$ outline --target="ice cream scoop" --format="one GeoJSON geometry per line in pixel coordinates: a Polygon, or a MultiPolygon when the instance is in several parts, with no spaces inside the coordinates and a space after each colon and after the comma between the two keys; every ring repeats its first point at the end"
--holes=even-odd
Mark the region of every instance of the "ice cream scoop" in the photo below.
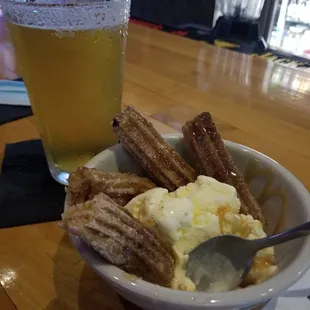
{"type": "MultiPolygon", "coordinates": [[[[205,176],[199,176],[195,182],[179,188],[175,191],[169,193],[167,189],[161,188],[154,188],[132,199],[125,207],[131,214],[147,227],[152,230],[173,254],[175,262],[174,278],[171,284],[171,288],[185,290],[195,290],[195,285],[186,275],[186,267],[188,259],[188,254],[199,245],[216,236],[229,234],[238,236],[249,239],[257,239],[266,237],[262,225],[259,221],[248,215],[239,214],[240,206],[240,202],[235,188],[227,184],[219,182],[212,178],[205,176]]],[[[267,260],[271,262],[270,265],[258,264],[254,264],[249,275],[250,283],[260,283],[273,274],[277,268],[274,263],[274,253],[273,248],[268,248],[258,253],[256,260],[267,260]]]]}
{"type": "Polygon", "coordinates": [[[249,240],[231,235],[224,235],[213,238],[201,244],[189,253],[189,258],[187,266],[186,276],[192,280],[195,285],[197,290],[215,292],[220,292],[229,291],[237,288],[246,277],[252,265],[255,256],[257,252],[263,249],[275,246],[310,234],[310,221],[275,235],[254,240],[249,240]]]}

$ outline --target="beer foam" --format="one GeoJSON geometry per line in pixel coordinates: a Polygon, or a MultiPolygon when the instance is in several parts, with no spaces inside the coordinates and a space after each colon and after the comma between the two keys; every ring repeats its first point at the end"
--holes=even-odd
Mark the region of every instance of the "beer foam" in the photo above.
{"type": "Polygon", "coordinates": [[[104,28],[111,28],[128,22],[130,7],[130,0],[101,0],[101,2],[94,0],[80,1],[70,1],[69,4],[65,1],[57,0],[40,0],[32,2],[24,2],[24,0],[14,0],[7,2],[4,8],[5,13],[9,21],[15,24],[35,28],[59,30],[80,30],[104,28]]]}

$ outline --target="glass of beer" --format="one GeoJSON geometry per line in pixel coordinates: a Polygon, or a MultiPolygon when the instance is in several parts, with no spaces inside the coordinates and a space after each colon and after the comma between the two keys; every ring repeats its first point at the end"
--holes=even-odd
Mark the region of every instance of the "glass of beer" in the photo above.
{"type": "Polygon", "coordinates": [[[22,75],[24,80],[43,145],[51,174],[58,181],[65,184],[69,173],[75,170],[79,166],[83,165],[96,154],[117,142],[116,138],[112,131],[111,122],[113,118],[121,109],[123,64],[130,4],[130,0],[4,0],[4,11],[22,75]]]}

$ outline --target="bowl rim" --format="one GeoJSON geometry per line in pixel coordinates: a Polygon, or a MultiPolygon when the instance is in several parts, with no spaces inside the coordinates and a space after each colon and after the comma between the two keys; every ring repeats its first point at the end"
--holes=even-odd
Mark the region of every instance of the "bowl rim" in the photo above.
{"type": "MultiPolygon", "coordinates": [[[[115,286],[127,291],[134,295],[138,295],[143,298],[152,299],[156,299],[156,303],[166,303],[177,306],[177,305],[197,307],[211,307],[215,309],[225,307],[239,307],[244,305],[261,303],[266,301],[296,283],[310,266],[309,254],[310,252],[310,237],[305,238],[300,250],[294,261],[281,272],[269,279],[259,284],[242,289],[229,292],[221,293],[189,292],[176,290],[164,287],[139,279],[130,279],[123,270],[111,264],[102,258],[102,262],[98,263],[98,258],[95,252],[89,248],[85,251],[85,244],[76,236],[70,235],[71,240],[78,251],[83,258],[96,272],[115,286]]],[[[305,205],[308,199],[310,204],[310,195],[302,183],[289,171],[277,162],[266,155],[249,147],[230,141],[224,140],[226,147],[233,149],[241,149],[246,152],[254,154],[256,158],[269,161],[276,170],[281,170],[290,181],[294,190],[305,205]]],[[[85,166],[90,168],[95,166],[101,158],[107,152],[114,151],[120,147],[120,144],[116,144],[100,153],[91,159],[85,166]]],[[[167,134],[161,135],[166,139],[180,139],[184,136],[181,134],[167,134]]],[[[305,208],[307,216],[306,220],[310,220],[310,209],[305,208]]]]}

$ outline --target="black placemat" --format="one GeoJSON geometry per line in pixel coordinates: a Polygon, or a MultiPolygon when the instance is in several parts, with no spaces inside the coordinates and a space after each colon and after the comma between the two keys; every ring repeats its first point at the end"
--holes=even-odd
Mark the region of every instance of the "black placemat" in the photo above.
{"type": "Polygon", "coordinates": [[[11,144],[7,144],[5,150],[0,177],[0,228],[10,227],[59,220],[63,210],[65,193],[64,186],[56,182],[50,174],[45,157],[41,141],[39,140],[32,140],[11,144]]]}
{"type": "Polygon", "coordinates": [[[4,124],[8,122],[12,121],[25,117],[32,115],[32,111],[31,107],[25,106],[21,106],[3,105],[1,103],[0,108],[0,125],[4,124]]]}
{"type": "MultiPolygon", "coordinates": [[[[32,111],[31,107],[20,106],[4,105],[0,104],[0,125],[4,124],[8,122],[32,115],[32,111]]],[[[24,80],[21,78],[16,78],[18,79],[14,79],[14,81],[18,81],[22,82],[24,80]]]]}

